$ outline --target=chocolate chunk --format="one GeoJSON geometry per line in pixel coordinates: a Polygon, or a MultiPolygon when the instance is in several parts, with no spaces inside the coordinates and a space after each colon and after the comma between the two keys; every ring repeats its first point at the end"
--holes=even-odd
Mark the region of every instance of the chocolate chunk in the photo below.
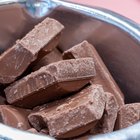
{"type": "Polygon", "coordinates": [[[68,138],[80,135],[86,132],[92,128],[97,122],[102,117],[105,106],[105,95],[103,90],[101,86],[99,85],[91,85],[80,92],[64,100],[62,100],[56,104],[47,107],[36,112],[37,113],[32,113],[28,116],[29,120],[33,127],[39,130],[44,128],[48,128],[49,132],[50,135],[54,137],[61,138],[68,138]]]}
{"type": "Polygon", "coordinates": [[[29,110],[27,110],[15,107],[8,105],[0,105],[0,122],[5,124],[19,129],[26,130],[30,128],[30,125],[29,125],[27,117],[31,111],[29,110]]]}
{"type": "Polygon", "coordinates": [[[56,48],[54,50],[45,56],[38,62],[34,65],[33,70],[34,71],[35,71],[41,68],[42,67],[52,63],[55,62],[62,60],[62,55],[60,51],[56,48]]]}
{"type": "Polygon", "coordinates": [[[118,113],[116,125],[116,128],[114,128],[118,130],[119,129],[125,128],[134,124],[140,120],[140,103],[135,103],[131,104],[127,104],[121,107],[118,113]]]}
{"type": "Polygon", "coordinates": [[[9,49],[0,56],[0,68],[1,66],[0,73],[0,83],[9,83],[15,80],[18,76],[24,72],[24,71],[28,66],[31,62],[32,61],[34,60],[34,57],[32,53],[20,45],[18,44],[15,45],[11,48],[9,49]]]}
{"type": "Polygon", "coordinates": [[[45,51],[50,52],[55,46],[56,48],[56,44],[55,42],[53,46],[52,44],[55,37],[58,36],[64,27],[57,21],[53,19],[47,18],[44,21],[39,24],[22,39],[18,41],[17,42],[14,46],[3,53],[0,57],[0,68],[1,66],[0,73],[0,83],[2,83],[4,84],[13,82],[16,78],[22,74],[33,61],[37,59],[38,53],[43,49],[45,49],[45,51]],[[51,42],[51,46],[49,45],[51,42]]]}
{"type": "Polygon", "coordinates": [[[108,70],[100,57],[93,45],[92,45],[86,41],[83,41],[83,42],[79,44],[64,52],[63,57],[65,59],[78,58],[91,57],[93,58],[95,62],[96,76],[92,81],[93,84],[99,84],[103,85],[104,90],[113,94],[117,100],[119,106],[122,106],[124,103],[124,97],[121,91],[116,83],[108,70]]]}
{"type": "Polygon", "coordinates": [[[66,95],[71,94],[71,92],[77,91],[87,84],[95,75],[95,71],[94,62],[92,58],[82,58],[78,59],[74,59],[56,62],[49,65],[43,67],[37,71],[34,72],[20,80],[14,83],[5,89],[5,92],[8,103],[28,108],[32,108],[33,107],[47,102],[61,97],[66,95]]]}
{"type": "Polygon", "coordinates": [[[96,127],[95,127],[90,131],[92,135],[93,134],[99,134],[112,132],[114,129],[115,124],[117,117],[117,115],[119,107],[115,98],[114,95],[113,95],[110,93],[106,92],[105,95],[106,93],[106,103],[104,113],[102,119],[97,123],[96,127]]]}
{"type": "MultiPolygon", "coordinates": [[[[47,18],[39,24],[35,26],[35,28],[31,31],[21,40],[20,41],[19,43],[23,46],[28,50],[32,52],[34,55],[38,54],[38,53],[42,48],[45,51],[49,52],[53,50],[55,46],[59,44],[55,42],[56,43],[52,42],[57,39],[55,38],[58,38],[58,36],[64,28],[64,26],[57,21],[53,19],[49,18],[47,18]],[[51,46],[50,44],[51,42],[51,46]]],[[[59,39],[58,40],[59,42],[59,39]]]]}
{"type": "Polygon", "coordinates": [[[95,59],[94,56],[95,58],[95,54],[93,45],[87,42],[88,41],[85,41],[81,42],[81,43],[74,46],[68,50],[63,53],[63,59],[70,59],[74,58],[72,59],[76,58],[77,59],[78,58],[91,57],[95,59]]]}

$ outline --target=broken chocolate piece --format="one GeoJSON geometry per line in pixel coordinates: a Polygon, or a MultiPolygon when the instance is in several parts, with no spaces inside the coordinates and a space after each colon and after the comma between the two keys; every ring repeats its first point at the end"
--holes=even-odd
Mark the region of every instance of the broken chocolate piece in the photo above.
{"type": "Polygon", "coordinates": [[[119,106],[122,106],[124,103],[124,97],[121,91],[116,83],[112,77],[110,73],[103,62],[93,45],[92,45],[86,41],[83,41],[83,42],[79,44],[64,52],[63,57],[64,59],[81,58],[87,57],[91,57],[93,58],[95,62],[96,76],[93,80],[92,83],[95,84],[99,84],[103,85],[104,90],[113,94],[117,100],[119,106]]]}
{"type": "Polygon", "coordinates": [[[0,83],[7,84],[5,83],[10,83],[15,80],[18,76],[24,72],[24,71],[33,60],[35,59],[32,53],[20,45],[18,44],[15,45],[11,48],[4,52],[0,57],[0,83]]]}
{"type": "Polygon", "coordinates": [[[59,61],[43,67],[37,71],[34,72],[20,80],[14,83],[5,89],[5,92],[8,103],[28,108],[31,108],[35,106],[43,104],[49,101],[54,100],[71,93],[77,91],[83,87],[94,77],[96,73],[95,72],[94,62],[92,58],[79,58],[81,59],[65,60],[59,61]]]}
{"type": "Polygon", "coordinates": [[[140,103],[135,103],[131,104],[127,104],[121,107],[118,113],[116,125],[116,128],[114,128],[118,130],[119,129],[125,128],[134,124],[140,120],[140,103]]]}
{"type": "Polygon", "coordinates": [[[18,42],[33,54],[36,55],[37,55],[40,50],[42,49],[47,52],[49,52],[53,50],[58,44],[59,43],[53,43],[56,45],[50,44],[52,45],[47,45],[52,42],[53,44],[52,40],[54,40],[54,38],[58,36],[64,28],[64,26],[57,21],[53,19],[49,18],[46,18],[46,19],[37,25],[36,25],[34,29],[27,34],[23,39],[18,42]]]}
{"type": "Polygon", "coordinates": [[[90,132],[92,133],[90,134],[102,134],[112,132],[114,129],[115,124],[117,117],[117,115],[119,107],[115,98],[114,95],[113,95],[110,93],[106,92],[105,95],[106,93],[106,103],[104,113],[102,118],[97,124],[95,128],[94,126],[93,130],[92,128],[90,132]]]}
{"type": "Polygon", "coordinates": [[[80,135],[86,132],[92,128],[102,116],[104,111],[105,105],[105,94],[101,86],[99,85],[91,85],[80,92],[64,100],[61,100],[61,102],[57,104],[52,105],[49,107],[42,109],[40,110],[42,111],[37,111],[36,113],[32,113],[28,116],[29,120],[33,127],[37,129],[38,130],[40,130],[44,128],[48,128],[49,132],[50,135],[54,137],[61,138],[68,138],[80,135]]]}
{"type": "Polygon", "coordinates": [[[52,63],[55,62],[62,60],[62,55],[60,51],[56,48],[54,50],[45,56],[38,62],[34,65],[33,70],[34,71],[35,71],[41,68],[42,67],[52,63]]]}
{"type": "Polygon", "coordinates": [[[0,73],[0,83],[5,84],[13,82],[17,77],[21,75],[34,60],[36,60],[38,55],[41,50],[45,49],[45,51],[50,52],[55,46],[56,48],[56,42],[55,45],[49,45],[50,43],[52,44],[53,39],[60,34],[63,28],[64,28],[62,24],[55,20],[54,19],[46,18],[44,21],[39,24],[35,26],[35,28],[31,31],[22,39],[17,41],[17,44],[16,44],[11,48],[4,52],[0,57],[0,68],[1,66],[0,73]]]}
{"type": "Polygon", "coordinates": [[[15,107],[8,105],[0,105],[0,119],[1,117],[0,122],[1,122],[5,124],[13,127],[16,128],[23,130],[26,130],[30,128],[30,125],[29,125],[27,117],[31,112],[30,110],[27,110],[15,107]]]}

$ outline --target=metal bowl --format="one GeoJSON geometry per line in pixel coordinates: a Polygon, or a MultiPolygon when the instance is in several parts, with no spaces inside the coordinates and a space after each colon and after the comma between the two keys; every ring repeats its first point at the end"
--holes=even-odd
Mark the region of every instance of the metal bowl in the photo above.
{"type": "MultiPolygon", "coordinates": [[[[27,0],[22,0],[24,7],[29,14],[33,20],[35,24],[47,16],[54,18],[58,20],[65,25],[65,29],[60,43],[59,48],[63,51],[80,42],[84,40],[87,40],[94,45],[114,78],[123,92],[125,97],[125,103],[140,102],[140,66],[140,26],[129,19],[106,9],[101,8],[93,7],[92,8],[59,0],[45,0],[39,1],[27,0]]],[[[103,139],[106,140],[135,140],[140,139],[140,130],[139,132],[140,123],[139,123],[127,128],[107,134],[96,136],[88,139],[97,140],[103,139]]],[[[34,140],[48,140],[53,139],[46,136],[32,134],[25,132],[0,124],[0,140],[23,140],[27,139],[34,140]]],[[[32,29],[34,24],[27,22],[31,27],[32,29]]],[[[20,35],[23,36],[26,32],[21,32],[20,35]]],[[[8,0],[7,3],[13,2],[12,0],[8,0]]],[[[27,30],[26,26],[22,28],[27,30]]],[[[19,37],[15,36],[15,40],[19,37]]]]}

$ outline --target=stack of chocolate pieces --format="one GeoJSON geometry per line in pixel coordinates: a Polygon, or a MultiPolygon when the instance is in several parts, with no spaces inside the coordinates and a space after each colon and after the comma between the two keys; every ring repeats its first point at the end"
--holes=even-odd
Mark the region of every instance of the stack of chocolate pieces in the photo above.
{"type": "Polygon", "coordinates": [[[0,95],[0,122],[13,127],[30,132],[48,135],[60,139],[81,139],[88,136],[111,132],[131,125],[140,120],[139,111],[140,113],[140,104],[138,103],[124,105],[124,98],[122,93],[103,62],[93,45],[92,45],[86,41],[84,41],[79,44],[74,46],[65,52],[61,52],[58,47],[64,27],[63,25],[54,19],[46,18],[24,37],[16,42],[15,45],[3,53],[0,57],[0,83],[5,86],[4,93],[0,95]],[[28,69],[33,72],[25,72],[28,69]]]}

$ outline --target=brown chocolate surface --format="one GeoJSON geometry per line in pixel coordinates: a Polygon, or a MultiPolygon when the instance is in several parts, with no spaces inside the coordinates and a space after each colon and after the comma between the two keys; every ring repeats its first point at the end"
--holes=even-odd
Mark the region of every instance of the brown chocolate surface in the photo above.
{"type": "Polygon", "coordinates": [[[0,83],[2,83],[4,84],[13,82],[17,77],[21,75],[34,60],[37,59],[37,56],[39,52],[43,49],[45,49],[45,51],[50,52],[55,46],[56,48],[56,43],[54,43],[54,46],[51,41],[55,40],[54,39],[62,30],[64,28],[62,24],[53,19],[47,18],[44,21],[39,24],[35,26],[35,28],[31,31],[22,39],[18,41],[17,41],[16,45],[15,45],[0,56],[0,68],[1,66],[0,73],[0,83]],[[50,43],[53,45],[48,45],[50,43]]]}
{"type": "Polygon", "coordinates": [[[63,57],[64,59],[81,58],[88,57],[92,57],[94,59],[95,63],[96,72],[96,76],[92,81],[93,84],[99,84],[103,85],[104,90],[113,94],[117,100],[119,106],[122,106],[124,103],[124,97],[121,91],[112,77],[110,73],[103,62],[93,45],[92,45],[86,41],[83,41],[83,42],[79,44],[64,52],[63,57]]]}
{"type": "Polygon", "coordinates": [[[57,35],[61,33],[61,32],[64,28],[64,26],[62,24],[55,20],[50,18],[46,18],[46,19],[42,21],[42,22],[35,26],[35,28],[31,31],[22,39],[21,39],[19,43],[21,44],[27,49],[35,55],[39,53],[38,52],[42,49],[45,51],[49,52],[52,51],[57,44],[55,42],[55,45],[51,44],[53,45],[48,45],[56,36],[57,38],[57,35]]]}
{"type": "Polygon", "coordinates": [[[94,62],[92,58],[81,58],[79,59],[64,60],[57,62],[53,63],[47,66],[42,67],[42,68],[37,71],[34,72],[20,80],[14,83],[5,89],[6,98],[8,103],[13,104],[19,106],[30,108],[47,102],[61,97],[65,95],[71,94],[71,92],[77,91],[87,84],[94,77],[96,73],[95,72],[94,62]]]}
{"type": "Polygon", "coordinates": [[[0,83],[7,84],[5,83],[9,83],[15,80],[18,76],[24,72],[24,71],[35,58],[32,53],[22,46],[18,44],[15,45],[11,48],[4,52],[0,57],[0,83]]]}
{"type": "Polygon", "coordinates": [[[5,124],[19,129],[26,130],[30,128],[30,125],[29,125],[27,117],[31,112],[32,111],[23,109],[8,105],[0,105],[0,122],[4,123],[5,124]]]}
{"type": "Polygon", "coordinates": [[[116,125],[116,128],[114,128],[118,130],[119,129],[125,128],[134,124],[139,121],[140,121],[140,103],[134,103],[132,104],[127,104],[121,107],[118,113],[116,125]]]}
{"type": "Polygon", "coordinates": [[[90,134],[89,136],[87,135],[88,136],[84,136],[77,138],[72,139],[74,140],[89,140],[90,134]]]}
{"type": "Polygon", "coordinates": [[[34,71],[40,69],[42,67],[52,63],[55,62],[62,60],[62,55],[60,51],[59,51],[56,47],[53,51],[46,55],[38,62],[34,65],[33,70],[34,71]]]}
{"type": "Polygon", "coordinates": [[[90,134],[102,134],[112,132],[114,129],[115,124],[117,117],[117,115],[119,107],[115,98],[114,95],[113,95],[110,93],[106,92],[105,95],[106,93],[106,103],[104,113],[102,118],[97,124],[95,128],[94,126],[93,130],[92,128],[90,132],[92,133],[90,134]]]}
{"type": "Polygon", "coordinates": [[[97,120],[101,119],[105,106],[105,95],[103,90],[101,86],[99,85],[91,85],[80,92],[64,100],[62,100],[58,103],[47,107],[38,111],[35,113],[31,113],[28,117],[31,124],[38,130],[45,128],[48,128],[49,132],[50,135],[59,138],[68,138],[80,135],[86,132],[92,128],[94,127],[94,126],[97,122],[97,120]]]}

